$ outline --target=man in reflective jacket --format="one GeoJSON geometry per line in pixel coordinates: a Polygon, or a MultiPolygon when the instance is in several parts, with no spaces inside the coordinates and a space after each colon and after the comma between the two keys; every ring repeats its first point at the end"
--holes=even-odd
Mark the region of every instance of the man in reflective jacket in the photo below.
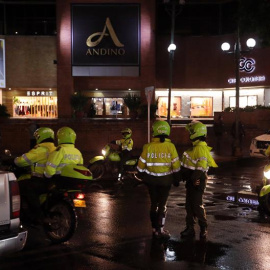
{"type": "Polygon", "coordinates": [[[186,229],[180,233],[182,237],[191,237],[195,236],[195,232],[194,227],[197,218],[200,228],[200,238],[202,239],[206,238],[207,234],[207,221],[205,209],[203,205],[203,195],[206,187],[207,181],[207,172],[210,167],[218,167],[210,153],[211,147],[208,147],[205,141],[207,133],[207,127],[202,123],[198,121],[194,121],[189,124],[186,127],[190,134],[190,138],[192,142],[193,147],[184,152],[182,156],[181,165],[181,172],[180,170],[181,179],[186,182],[186,229]]]}
{"type": "Polygon", "coordinates": [[[50,154],[47,161],[44,173],[47,178],[50,178],[55,175],[61,175],[61,172],[62,168],[68,164],[83,164],[83,158],[81,152],[76,148],[75,147],[76,134],[73,129],[72,129],[68,127],[63,127],[58,130],[57,134],[58,146],[55,151],[50,154]]]}
{"type": "Polygon", "coordinates": [[[42,215],[40,207],[38,190],[40,189],[44,190],[44,184],[46,188],[48,184],[47,179],[44,179],[44,171],[47,160],[49,154],[55,150],[54,139],[54,131],[47,127],[42,127],[37,129],[34,133],[34,137],[36,138],[36,146],[26,153],[19,157],[15,157],[14,163],[19,167],[24,167],[31,166],[31,179],[26,179],[18,181],[20,190],[22,196],[27,202],[32,212],[34,221],[39,221],[38,222],[42,219],[42,215]]]}
{"type": "Polygon", "coordinates": [[[168,137],[170,134],[170,125],[165,121],[156,121],[153,125],[153,137],[152,141],[144,146],[137,167],[139,172],[143,174],[143,179],[148,188],[151,202],[150,217],[153,233],[153,237],[160,238],[169,238],[170,236],[169,232],[164,229],[166,213],[166,206],[171,186],[177,176],[180,169],[180,163],[178,154],[175,146],[168,137]]]}
{"type": "Polygon", "coordinates": [[[122,139],[116,140],[111,141],[112,144],[115,144],[121,147],[121,151],[120,156],[121,160],[120,161],[119,168],[118,181],[121,181],[124,168],[124,165],[129,158],[131,158],[131,154],[133,147],[133,141],[131,137],[132,135],[132,131],[130,128],[126,128],[121,131],[122,135],[122,139]]]}

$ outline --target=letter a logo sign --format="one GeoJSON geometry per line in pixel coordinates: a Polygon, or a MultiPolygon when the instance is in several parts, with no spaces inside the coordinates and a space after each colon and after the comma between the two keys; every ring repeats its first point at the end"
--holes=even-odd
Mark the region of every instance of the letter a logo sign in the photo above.
{"type": "Polygon", "coordinates": [[[88,37],[86,43],[88,47],[94,47],[98,45],[102,40],[105,36],[110,36],[114,43],[116,47],[124,47],[124,46],[119,40],[112,26],[111,22],[109,18],[106,18],[105,26],[104,27],[102,32],[98,32],[94,33],[88,37]],[[99,36],[99,38],[95,41],[92,40],[97,36],[99,36]],[[108,29],[108,34],[107,32],[108,29]]]}

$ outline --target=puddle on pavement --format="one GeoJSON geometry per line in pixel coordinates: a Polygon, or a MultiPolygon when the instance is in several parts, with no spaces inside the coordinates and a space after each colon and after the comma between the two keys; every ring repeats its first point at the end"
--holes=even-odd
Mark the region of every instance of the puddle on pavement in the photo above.
{"type": "MultiPolygon", "coordinates": [[[[170,240],[165,244],[157,243],[153,243],[152,246],[153,254],[157,255],[156,250],[157,252],[158,248],[163,255],[164,261],[181,261],[194,262],[211,266],[217,267],[221,257],[226,255],[227,252],[230,248],[230,246],[223,244],[219,243],[215,243],[208,241],[201,241],[193,239],[189,239],[191,240],[179,241],[170,240]]],[[[163,256],[159,256],[160,259],[163,256]]]]}

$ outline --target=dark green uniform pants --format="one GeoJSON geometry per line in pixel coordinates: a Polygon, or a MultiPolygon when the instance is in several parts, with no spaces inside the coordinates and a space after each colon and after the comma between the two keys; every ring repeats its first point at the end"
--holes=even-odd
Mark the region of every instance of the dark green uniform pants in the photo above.
{"type": "Polygon", "coordinates": [[[144,178],[144,182],[145,182],[148,188],[151,203],[150,212],[150,219],[152,224],[152,228],[154,228],[158,229],[164,226],[165,222],[166,212],[166,208],[167,202],[173,179],[173,175],[159,177],[155,176],[147,175],[144,178]]]}
{"type": "Polygon", "coordinates": [[[204,192],[201,188],[192,186],[193,185],[188,185],[186,189],[186,223],[187,227],[193,227],[196,222],[196,217],[198,220],[199,225],[203,227],[207,227],[206,211],[203,205],[203,196],[204,192]]]}

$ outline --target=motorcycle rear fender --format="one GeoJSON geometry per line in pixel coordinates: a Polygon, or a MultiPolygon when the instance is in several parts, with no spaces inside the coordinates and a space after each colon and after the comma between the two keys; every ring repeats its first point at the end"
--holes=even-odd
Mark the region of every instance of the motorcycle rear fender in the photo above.
{"type": "Polygon", "coordinates": [[[132,160],[127,160],[125,164],[128,165],[129,165],[133,166],[137,164],[138,160],[136,159],[130,159],[132,160]]]}
{"type": "Polygon", "coordinates": [[[97,156],[93,157],[93,158],[89,160],[89,164],[94,164],[96,162],[100,161],[104,161],[105,159],[105,157],[103,156],[97,156]]]}
{"type": "Polygon", "coordinates": [[[269,192],[270,194],[270,185],[267,185],[263,186],[263,187],[260,192],[259,195],[259,197],[262,197],[268,194],[269,192]]]}
{"type": "Polygon", "coordinates": [[[82,165],[81,165],[69,164],[71,165],[66,165],[66,166],[62,168],[61,172],[61,176],[66,177],[77,179],[90,180],[92,180],[93,179],[92,174],[89,170],[89,169],[82,165]]]}

